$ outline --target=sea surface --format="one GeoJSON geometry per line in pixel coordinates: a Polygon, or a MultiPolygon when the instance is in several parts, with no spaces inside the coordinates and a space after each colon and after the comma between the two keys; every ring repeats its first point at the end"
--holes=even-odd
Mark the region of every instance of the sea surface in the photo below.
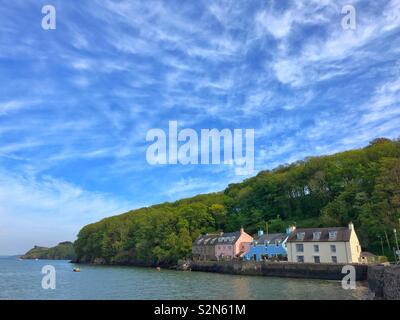
{"type": "Polygon", "coordinates": [[[65,261],[35,260],[20,260],[16,257],[0,257],[0,299],[83,299],[87,300],[100,299],[230,299],[365,299],[368,291],[364,283],[357,283],[356,290],[343,290],[339,281],[312,280],[265,277],[242,276],[197,272],[184,272],[162,269],[158,271],[152,268],[103,266],[75,265],[65,261]],[[55,289],[42,289],[42,279],[46,275],[42,273],[42,268],[47,265],[54,266],[56,273],[55,289]],[[81,269],[80,273],[73,272],[74,266],[81,269]]]}

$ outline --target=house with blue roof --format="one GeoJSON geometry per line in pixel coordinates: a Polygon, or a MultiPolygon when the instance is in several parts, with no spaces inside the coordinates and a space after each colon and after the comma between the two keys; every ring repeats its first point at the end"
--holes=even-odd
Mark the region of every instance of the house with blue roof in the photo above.
{"type": "Polygon", "coordinates": [[[294,231],[295,227],[290,227],[286,229],[286,233],[276,233],[266,234],[261,230],[259,230],[257,236],[253,241],[252,245],[248,251],[244,256],[244,260],[253,260],[258,261],[275,258],[281,259],[287,257],[287,248],[286,243],[290,234],[294,231]]]}

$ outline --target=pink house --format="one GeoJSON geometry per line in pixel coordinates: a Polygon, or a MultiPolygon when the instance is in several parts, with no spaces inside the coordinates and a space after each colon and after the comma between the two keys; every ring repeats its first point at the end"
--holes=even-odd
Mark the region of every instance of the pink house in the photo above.
{"type": "Polygon", "coordinates": [[[244,255],[250,248],[253,241],[253,237],[248,234],[244,232],[243,228],[241,228],[240,231],[229,233],[223,233],[216,239],[215,244],[215,256],[219,259],[232,259],[236,257],[240,257],[244,255]]]}

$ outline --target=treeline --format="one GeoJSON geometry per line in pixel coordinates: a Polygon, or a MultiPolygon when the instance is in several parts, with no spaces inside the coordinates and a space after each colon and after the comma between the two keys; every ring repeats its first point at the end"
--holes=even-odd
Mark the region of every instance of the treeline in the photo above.
{"type": "Polygon", "coordinates": [[[190,257],[192,241],[200,234],[208,232],[238,230],[242,225],[250,234],[260,228],[282,232],[290,223],[301,227],[344,226],[350,221],[354,222],[362,247],[377,254],[382,254],[382,243],[386,255],[391,255],[394,244],[393,229],[399,228],[400,210],[400,141],[381,138],[372,141],[366,148],[348,151],[328,156],[313,157],[288,165],[281,166],[273,170],[263,171],[255,176],[240,183],[229,185],[223,192],[201,195],[171,203],[166,203],[136,210],[102,220],[84,227],[79,233],[75,248],[78,259],[84,262],[100,261],[104,263],[151,264],[174,264],[179,258],[190,257]]]}

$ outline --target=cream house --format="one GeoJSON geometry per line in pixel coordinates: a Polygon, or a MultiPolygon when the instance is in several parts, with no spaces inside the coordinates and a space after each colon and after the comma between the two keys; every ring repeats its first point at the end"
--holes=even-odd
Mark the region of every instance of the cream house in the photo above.
{"type": "Polygon", "coordinates": [[[289,262],[321,263],[360,263],[361,249],[358,238],[354,229],[354,225],[351,223],[346,227],[318,228],[296,229],[289,237],[287,241],[288,259],[289,262]]]}

